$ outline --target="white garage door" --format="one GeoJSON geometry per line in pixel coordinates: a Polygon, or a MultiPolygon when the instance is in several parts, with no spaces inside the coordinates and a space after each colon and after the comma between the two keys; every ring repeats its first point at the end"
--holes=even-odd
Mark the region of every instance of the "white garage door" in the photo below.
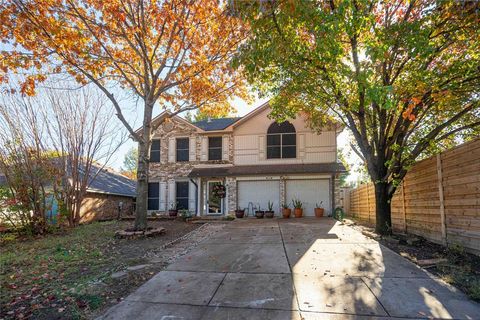
{"type": "Polygon", "coordinates": [[[280,192],[279,181],[274,181],[270,180],[268,181],[238,181],[237,189],[238,195],[238,204],[239,208],[248,208],[250,203],[250,209],[252,205],[258,208],[259,206],[263,210],[268,210],[268,201],[274,202],[274,210],[276,215],[279,215],[280,203],[279,204],[280,192]]]}
{"type": "Polygon", "coordinates": [[[304,209],[303,216],[314,216],[314,209],[317,203],[323,201],[322,205],[325,210],[325,215],[330,214],[331,208],[329,187],[330,183],[328,179],[319,179],[315,180],[286,180],[286,201],[291,203],[293,199],[299,199],[302,201],[304,209]]]}

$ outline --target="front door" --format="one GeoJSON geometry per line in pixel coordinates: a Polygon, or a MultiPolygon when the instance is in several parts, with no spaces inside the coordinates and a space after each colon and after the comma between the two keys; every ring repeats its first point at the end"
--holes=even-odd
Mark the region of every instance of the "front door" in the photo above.
{"type": "Polygon", "coordinates": [[[208,181],[207,184],[207,214],[215,215],[219,215],[223,214],[223,198],[222,198],[215,194],[214,189],[215,185],[222,185],[222,182],[218,181],[208,181]]]}

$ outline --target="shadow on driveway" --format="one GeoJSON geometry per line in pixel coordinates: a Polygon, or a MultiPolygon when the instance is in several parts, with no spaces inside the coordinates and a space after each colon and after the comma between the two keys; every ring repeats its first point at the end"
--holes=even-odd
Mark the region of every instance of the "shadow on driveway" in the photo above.
{"type": "Polygon", "coordinates": [[[355,230],[329,218],[313,219],[303,218],[286,220],[281,219],[267,220],[243,219],[226,224],[224,228],[202,243],[193,251],[183,256],[165,270],[158,274],[119,304],[110,309],[102,318],[109,319],[282,319],[288,320],[313,319],[380,319],[392,317],[399,318],[438,318],[479,319],[480,306],[453,288],[434,278],[412,263],[355,230]]]}

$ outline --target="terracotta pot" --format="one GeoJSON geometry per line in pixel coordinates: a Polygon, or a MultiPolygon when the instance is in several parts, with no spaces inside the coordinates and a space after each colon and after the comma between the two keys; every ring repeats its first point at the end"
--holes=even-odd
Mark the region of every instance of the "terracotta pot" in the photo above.
{"type": "Polygon", "coordinates": [[[275,214],[274,211],[265,211],[265,217],[268,218],[273,218],[275,214]]]}
{"type": "Polygon", "coordinates": [[[260,219],[264,218],[264,211],[257,211],[256,210],[255,215],[258,219],[260,219]]]}
{"type": "Polygon", "coordinates": [[[283,218],[290,218],[291,214],[291,209],[289,208],[283,208],[282,211],[283,218]]]}
{"type": "Polygon", "coordinates": [[[301,208],[295,208],[294,211],[295,218],[301,218],[303,215],[303,209],[301,208]]]}
{"type": "Polygon", "coordinates": [[[168,212],[170,217],[176,217],[178,213],[178,210],[169,210],[168,212]]]}
{"type": "Polygon", "coordinates": [[[243,218],[245,213],[245,210],[235,210],[235,214],[236,218],[243,218]]]}
{"type": "Polygon", "coordinates": [[[324,208],[316,208],[314,209],[315,213],[315,215],[318,219],[319,218],[324,216],[324,208]]]}

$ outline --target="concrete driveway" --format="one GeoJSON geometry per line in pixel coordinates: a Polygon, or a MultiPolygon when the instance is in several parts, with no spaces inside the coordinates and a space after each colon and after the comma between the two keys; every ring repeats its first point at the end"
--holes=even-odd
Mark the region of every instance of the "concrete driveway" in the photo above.
{"type": "Polygon", "coordinates": [[[355,230],[328,218],[316,219],[286,219],[265,220],[245,219],[232,222],[158,274],[119,304],[110,309],[102,318],[107,319],[278,319],[286,320],[382,318],[439,318],[480,319],[480,305],[471,301],[455,289],[435,279],[412,263],[355,230]]]}

